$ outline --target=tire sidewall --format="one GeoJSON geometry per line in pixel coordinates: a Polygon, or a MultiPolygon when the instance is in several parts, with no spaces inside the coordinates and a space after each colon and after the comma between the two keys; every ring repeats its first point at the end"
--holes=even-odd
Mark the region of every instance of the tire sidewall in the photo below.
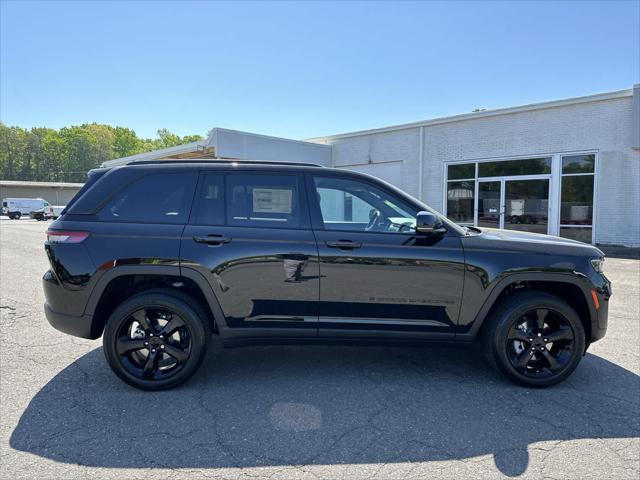
{"type": "Polygon", "coordinates": [[[491,341],[493,358],[498,369],[509,379],[521,385],[531,387],[546,387],[559,383],[568,377],[575,369],[579,363],[585,351],[585,331],[582,323],[578,315],[567,303],[561,299],[545,294],[527,296],[523,295],[516,301],[512,301],[500,312],[491,341]],[[512,366],[508,357],[507,346],[507,337],[510,329],[514,322],[528,312],[537,308],[543,308],[557,312],[565,318],[573,331],[574,337],[574,348],[573,355],[566,367],[560,373],[549,378],[534,378],[523,375],[512,366]]]}
{"type": "Polygon", "coordinates": [[[147,293],[137,295],[119,305],[110,316],[105,327],[103,338],[103,350],[108,363],[116,375],[128,384],[144,390],[159,390],[172,388],[184,382],[193,375],[203,360],[208,344],[208,332],[204,325],[205,319],[183,299],[166,294],[147,293]],[[166,379],[160,380],[144,380],[133,375],[122,365],[116,347],[118,333],[122,325],[133,313],[142,308],[163,308],[175,312],[183,319],[189,331],[191,343],[191,351],[188,359],[180,372],[166,379]]]}

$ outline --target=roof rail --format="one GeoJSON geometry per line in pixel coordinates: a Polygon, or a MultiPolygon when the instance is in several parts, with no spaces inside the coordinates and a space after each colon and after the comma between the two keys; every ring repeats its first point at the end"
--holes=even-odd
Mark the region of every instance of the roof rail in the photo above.
{"type": "Polygon", "coordinates": [[[212,159],[167,159],[148,160],[134,161],[125,165],[140,165],[153,164],[176,163],[199,163],[240,164],[276,165],[293,166],[303,166],[324,168],[322,165],[313,163],[299,162],[273,161],[249,160],[212,159]]]}

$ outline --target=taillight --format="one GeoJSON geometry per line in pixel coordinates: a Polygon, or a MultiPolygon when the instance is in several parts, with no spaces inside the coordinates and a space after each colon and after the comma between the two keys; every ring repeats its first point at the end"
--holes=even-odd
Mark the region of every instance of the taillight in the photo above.
{"type": "Polygon", "coordinates": [[[89,232],[77,231],[69,231],[47,230],[47,238],[49,243],[63,243],[67,244],[76,243],[80,243],[86,239],[89,235],[89,232]]]}

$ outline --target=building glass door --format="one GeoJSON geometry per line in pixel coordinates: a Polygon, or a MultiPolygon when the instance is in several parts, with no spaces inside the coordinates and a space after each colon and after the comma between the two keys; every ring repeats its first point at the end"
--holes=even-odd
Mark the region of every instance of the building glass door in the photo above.
{"type": "Polygon", "coordinates": [[[495,228],[502,228],[501,214],[502,194],[502,181],[478,181],[477,217],[476,225],[480,227],[495,228]]]}
{"type": "Polygon", "coordinates": [[[548,234],[549,184],[549,178],[522,179],[518,178],[503,178],[478,182],[477,209],[477,218],[476,225],[480,227],[497,228],[548,234]]]}
{"type": "Polygon", "coordinates": [[[548,234],[549,184],[549,179],[535,179],[519,180],[504,180],[503,223],[505,229],[524,231],[535,233],[548,234]]]}

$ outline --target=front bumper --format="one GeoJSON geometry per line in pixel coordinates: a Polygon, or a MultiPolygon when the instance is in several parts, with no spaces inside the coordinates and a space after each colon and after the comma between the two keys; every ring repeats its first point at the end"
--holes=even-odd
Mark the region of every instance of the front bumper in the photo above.
{"type": "Polygon", "coordinates": [[[97,338],[92,333],[92,316],[88,315],[76,316],[59,313],[52,310],[46,302],[44,306],[45,315],[49,323],[56,329],[65,333],[78,337],[90,339],[97,338]]]}
{"type": "Polygon", "coordinates": [[[612,294],[612,289],[611,282],[602,274],[600,280],[592,291],[595,295],[598,303],[598,308],[596,308],[597,322],[592,323],[591,342],[594,342],[603,338],[606,333],[608,325],[608,312],[609,300],[612,294]]]}

